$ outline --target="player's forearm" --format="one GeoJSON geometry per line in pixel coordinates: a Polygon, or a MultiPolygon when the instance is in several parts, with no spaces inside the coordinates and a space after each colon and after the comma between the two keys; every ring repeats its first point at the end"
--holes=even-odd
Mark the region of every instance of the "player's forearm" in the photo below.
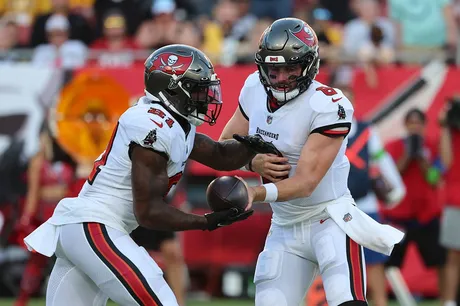
{"type": "MultiPolygon", "coordinates": [[[[287,201],[299,198],[309,197],[312,194],[318,183],[316,181],[306,178],[301,179],[301,178],[294,176],[293,177],[285,179],[276,183],[275,184],[278,190],[277,202],[287,201]]],[[[264,202],[266,195],[266,191],[265,187],[261,186],[249,187],[254,188],[255,194],[254,202],[264,202]]]]}
{"type": "Polygon", "coordinates": [[[216,170],[229,171],[239,169],[248,163],[255,155],[253,152],[246,148],[246,146],[239,142],[233,139],[217,142],[202,134],[197,134],[195,141],[194,148],[190,156],[190,158],[199,162],[216,170]]]}
{"type": "Polygon", "coordinates": [[[239,142],[233,139],[229,139],[224,141],[218,142],[218,148],[219,152],[216,160],[216,164],[219,168],[214,169],[221,170],[235,170],[240,168],[248,164],[251,159],[255,156],[254,152],[250,151],[246,146],[239,142]]]}
{"type": "Polygon", "coordinates": [[[148,212],[140,216],[136,216],[140,225],[146,228],[155,230],[178,231],[206,229],[207,225],[207,219],[203,216],[186,213],[176,208],[165,203],[156,205],[152,205],[148,212]]]}

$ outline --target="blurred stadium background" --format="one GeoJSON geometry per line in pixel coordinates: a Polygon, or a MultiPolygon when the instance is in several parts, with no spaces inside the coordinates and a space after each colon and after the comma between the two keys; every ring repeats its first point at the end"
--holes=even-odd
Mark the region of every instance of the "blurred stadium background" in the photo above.
{"type": "MultiPolygon", "coordinates": [[[[143,62],[153,49],[172,43],[183,43],[200,48],[211,58],[221,79],[224,101],[223,111],[215,127],[203,126],[198,129],[216,139],[237,105],[239,92],[247,75],[256,70],[253,60],[261,33],[274,19],[293,16],[306,20],[318,33],[322,63],[318,80],[324,83],[351,87],[355,94],[356,117],[375,122],[384,143],[404,136],[403,118],[408,108],[417,107],[427,114],[427,138],[439,138],[438,114],[450,97],[460,92],[460,84],[458,27],[460,18],[460,0],[158,0],[0,0],[0,297],[5,299],[0,305],[14,305],[12,298],[19,293],[20,281],[29,255],[20,242],[24,234],[18,230],[27,193],[26,175],[30,160],[38,150],[44,122],[54,139],[53,143],[69,156],[76,169],[66,187],[66,195],[75,195],[94,159],[104,150],[112,128],[119,115],[143,93],[143,62]]],[[[253,305],[254,288],[252,278],[257,257],[262,248],[270,222],[270,208],[260,205],[251,220],[212,233],[191,231],[179,235],[187,270],[189,305],[253,305]],[[214,302],[203,301],[220,298],[214,302]]],[[[422,305],[438,304],[439,291],[437,269],[425,267],[415,246],[411,245],[401,270],[403,278],[413,296],[422,305]]],[[[184,209],[198,213],[206,212],[205,190],[211,179],[228,173],[217,172],[194,163],[188,163],[187,176],[181,183],[174,203],[184,209]]],[[[324,305],[320,283],[309,292],[310,305],[324,305]]],[[[46,277],[32,294],[37,297],[43,296],[46,283],[46,277]]],[[[259,178],[250,172],[235,172],[256,184],[259,178]]],[[[162,253],[154,252],[153,257],[163,266],[162,253]]],[[[45,305],[34,300],[29,305],[45,305]]],[[[387,283],[389,295],[393,297],[393,292],[387,283]]],[[[438,215],[443,204],[440,200],[438,215]]]]}

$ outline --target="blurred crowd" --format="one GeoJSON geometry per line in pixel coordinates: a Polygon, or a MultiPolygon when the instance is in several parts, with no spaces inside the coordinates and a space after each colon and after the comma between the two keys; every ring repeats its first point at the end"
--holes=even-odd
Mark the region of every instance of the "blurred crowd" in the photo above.
{"type": "MultiPolygon", "coordinates": [[[[150,50],[172,43],[184,43],[202,49],[215,64],[230,65],[241,63],[252,63],[261,33],[275,19],[292,16],[305,20],[317,31],[321,46],[321,58],[332,67],[344,62],[357,62],[364,65],[368,63],[382,64],[396,62],[423,62],[437,54],[453,62],[456,56],[460,7],[459,0],[427,0],[409,1],[385,0],[201,0],[0,0],[0,59],[3,63],[22,59],[20,52],[13,52],[25,48],[34,50],[29,56],[36,65],[54,65],[72,68],[91,62],[109,66],[124,66],[143,60],[150,50]]],[[[370,83],[375,82],[370,76],[370,83]]]]}

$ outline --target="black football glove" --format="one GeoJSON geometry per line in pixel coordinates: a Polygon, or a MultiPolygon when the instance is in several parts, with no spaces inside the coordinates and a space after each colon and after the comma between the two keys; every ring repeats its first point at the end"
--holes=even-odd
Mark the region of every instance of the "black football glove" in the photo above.
{"type": "Polygon", "coordinates": [[[233,138],[238,141],[245,145],[247,148],[258,154],[274,154],[282,158],[283,154],[270,142],[264,141],[262,137],[258,134],[253,135],[241,136],[237,134],[233,134],[233,138]]]}
{"type": "Polygon", "coordinates": [[[208,213],[204,215],[207,220],[207,230],[212,231],[220,227],[226,226],[238,221],[241,221],[246,219],[252,215],[254,211],[252,210],[245,211],[235,208],[231,208],[223,211],[208,213]]]}

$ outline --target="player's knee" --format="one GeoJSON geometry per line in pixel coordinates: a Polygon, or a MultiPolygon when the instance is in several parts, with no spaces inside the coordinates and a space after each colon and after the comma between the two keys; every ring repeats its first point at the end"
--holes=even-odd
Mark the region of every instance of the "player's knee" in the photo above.
{"type": "Polygon", "coordinates": [[[337,306],[366,306],[369,304],[365,301],[355,300],[351,301],[348,301],[340,304],[337,306]]]}
{"type": "Polygon", "coordinates": [[[255,304],[257,306],[288,306],[287,299],[284,292],[272,286],[267,286],[270,282],[275,280],[279,277],[281,270],[281,266],[283,258],[283,253],[279,252],[264,250],[259,256],[257,263],[254,281],[257,287],[256,291],[255,304]]]}
{"type": "Polygon", "coordinates": [[[266,289],[256,293],[255,301],[255,305],[258,306],[288,306],[287,300],[284,294],[281,290],[274,288],[269,288],[267,289],[266,289]]]}

